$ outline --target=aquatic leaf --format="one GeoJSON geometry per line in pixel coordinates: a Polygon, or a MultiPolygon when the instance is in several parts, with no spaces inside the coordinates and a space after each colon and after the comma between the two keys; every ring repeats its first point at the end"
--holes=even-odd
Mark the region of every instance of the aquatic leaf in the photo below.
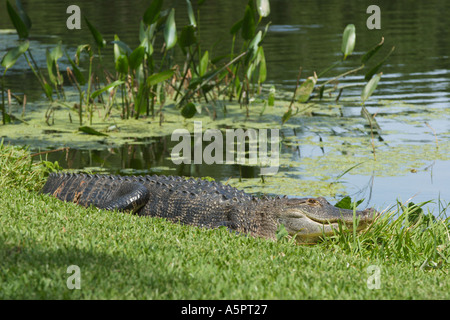
{"type": "Polygon", "coordinates": [[[334,207],[345,209],[352,210],[364,201],[364,199],[361,199],[353,203],[350,196],[345,196],[345,197],[335,204],[334,207]]]}
{"type": "Polygon", "coordinates": [[[58,45],[50,51],[50,55],[53,60],[56,61],[63,56],[63,54],[61,46],[62,43],[61,40],[58,43],[58,45]]]}
{"type": "Polygon", "coordinates": [[[188,26],[183,27],[179,39],[179,44],[182,48],[191,46],[192,45],[196,43],[197,43],[197,39],[195,35],[195,29],[192,25],[188,25],[188,26]]]}
{"type": "Polygon", "coordinates": [[[386,61],[393,52],[395,49],[395,47],[392,47],[391,51],[387,54],[383,60],[381,61],[374,67],[370,70],[369,70],[365,76],[365,80],[368,81],[372,78],[374,74],[378,72],[381,67],[386,61]]]}
{"type": "Polygon", "coordinates": [[[121,41],[117,35],[114,36],[114,41],[111,41],[111,42],[114,46],[114,56],[115,62],[120,55],[124,55],[129,56],[132,52],[131,48],[130,48],[125,42],[121,41]]]}
{"type": "Polygon", "coordinates": [[[120,40],[115,40],[110,43],[114,44],[114,52],[115,56],[117,53],[119,57],[119,55],[124,55],[128,56],[129,55],[133,52],[129,46],[124,42],[120,40]]]}
{"type": "Polygon", "coordinates": [[[150,86],[152,86],[169,79],[174,76],[175,71],[173,70],[166,70],[159,73],[155,74],[152,75],[147,78],[147,84],[150,86]]]}
{"type": "Polygon", "coordinates": [[[188,15],[190,23],[191,26],[195,27],[197,26],[194,11],[192,5],[190,1],[191,0],[186,0],[187,3],[188,15]]]}
{"type": "Polygon", "coordinates": [[[118,80],[115,81],[100,89],[95,91],[91,94],[91,99],[94,99],[101,94],[106,91],[110,89],[120,85],[124,83],[124,81],[118,80]]]}
{"type": "Polygon", "coordinates": [[[45,80],[44,78],[43,83],[44,93],[46,94],[47,98],[52,99],[53,89],[45,80]]]}
{"type": "Polygon", "coordinates": [[[77,81],[80,85],[84,85],[85,83],[85,79],[83,75],[75,63],[65,51],[65,54],[70,63],[72,67],[72,71],[77,81]]]}
{"type": "Polygon", "coordinates": [[[248,64],[256,58],[259,46],[260,41],[261,42],[262,37],[262,33],[263,32],[259,31],[249,44],[248,51],[246,58],[245,63],[248,64]]]}
{"type": "Polygon", "coordinates": [[[148,25],[150,25],[154,23],[158,20],[162,7],[163,3],[163,0],[153,0],[148,8],[145,12],[143,17],[143,21],[148,25]]]}
{"type": "Polygon", "coordinates": [[[123,55],[118,56],[117,60],[116,58],[115,67],[116,71],[122,74],[127,74],[128,72],[128,66],[129,68],[128,60],[127,56],[123,55]]]}
{"type": "Polygon", "coordinates": [[[238,21],[231,27],[230,32],[231,35],[235,35],[241,28],[243,23],[243,19],[242,19],[238,21]]]}
{"type": "Polygon", "coordinates": [[[370,97],[376,88],[381,77],[382,73],[378,73],[380,74],[375,75],[366,85],[363,90],[361,96],[363,103],[370,97]]]}
{"type": "Polygon", "coordinates": [[[175,20],[175,10],[176,9],[172,8],[167,18],[164,30],[164,37],[166,44],[166,50],[169,50],[174,47],[177,41],[176,25],[175,20]]]}
{"type": "Polygon", "coordinates": [[[314,87],[317,81],[317,77],[315,76],[310,76],[299,86],[295,94],[296,99],[299,103],[303,103],[309,100],[310,96],[314,89],[314,87]]]}
{"type": "Polygon", "coordinates": [[[28,38],[29,32],[29,31],[25,23],[19,15],[14,9],[9,2],[8,0],[7,3],[7,9],[9,17],[15,28],[17,32],[20,39],[24,39],[28,38]]]}
{"type": "Polygon", "coordinates": [[[384,42],[384,38],[383,36],[380,43],[379,43],[365,54],[363,55],[361,59],[361,63],[365,63],[383,46],[384,42]]]}
{"type": "Polygon", "coordinates": [[[291,117],[292,115],[292,108],[289,108],[289,110],[283,114],[282,119],[282,124],[286,123],[291,117]]]}
{"type": "Polygon", "coordinates": [[[254,36],[256,27],[252,9],[248,4],[245,11],[245,13],[242,24],[242,38],[245,40],[249,40],[253,38],[254,36]]]}
{"type": "Polygon", "coordinates": [[[31,20],[30,19],[23,7],[20,0],[16,0],[16,6],[18,10],[18,13],[28,30],[30,30],[32,26],[31,20]]]}
{"type": "Polygon", "coordinates": [[[27,40],[23,42],[17,47],[10,49],[1,60],[1,64],[5,69],[5,71],[14,65],[19,57],[28,50],[29,46],[29,41],[27,40]]]}
{"type": "Polygon", "coordinates": [[[78,130],[82,132],[90,135],[103,136],[108,136],[108,134],[102,133],[88,126],[83,126],[78,128],[78,130]]]}
{"type": "Polygon", "coordinates": [[[79,64],[81,52],[86,51],[90,55],[88,56],[92,57],[92,52],[91,48],[89,44],[82,44],[84,45],[80,45],[77,47],[76,56],[76,63],[79,64]]]}
{"type": "Polygon", "coordinates": [[[264,51],[262,46],[260,46],[258,50],[257,58],[257,62],[258,60],[260,65],[259,74],[259,80],[258,78],[259,83],[261,83],[265,82],[267,75],[266,61],[265,58],[264,51]]]}
{"type": "Polygon", "coordinates": [[[47,48],[46,50],[46,58],[47,68],[50,80],[53,85],[56,85],[57,83],[56,67],[56,63],[54,59],[53,60],[49,50],[47,48]]]}
{"type": "Polygon", "coordinates": [[[141,65],[145,55],[145,48],[141,46],[139,46],[129,55],[128,59],[129,67],[133,70],[135,70],[141,65]]]}
{"type": "Polygon", "coordinates": [[[153,54],[153,47],[150,41],[148,39],[150,38],[144,38],[140,45],[145,48],[145,51],[149,57],[150,56],[153,54]]]}
{"type": "Polygon", "coordinates": [[[85,16],[85,20],[92,35],[96,43],[99,48],[103,48],[106,46],[106,42],[101,34],[89,21],[85,16]]]}
{"type": "Polygon", "coordinates": [[[349,24],[345,29],[343,34],[342,45],[341,50],[344,55],[343,59],[345,60],[347,56],[351,54],[353,51],[355,46],[356,36],[355,26],[353,24],[349,24]]]}
{"type": "Polygon", "coordinates": [[[57,69],[57,60],[62,57],[63,53],[61,47],[61,42],[60,40],[58,44],[56,47],[49,51],[47,48],[46,52],[46,56],[47,68],[49,75],[50,80],[53,84],[54,85],[62,85],[63,81],[63,80],[62,76],[58,74],[57,69]]]}
{"type": "Polygon", "coordinates": [[[204,54],[200,61],[199,70],[199,75],[202,76],[205,74],[208,66],[209,60],[209,54],[207,50],[204,54]]]}
{"type": "Polygon", "coordinates": [[[257,10],[260,17],[267,17],[270,13],[270,4],[269,0],[258,0],[256,1],[257,5],[257,10]]]}
{"type": "Polygon", "coordinates": [[[271,86],[271,87],[269,91],[268,104],[270,106],[274,106],[275,100],[275,95],[276,91],[275,86],[271,86]]]}
{"type": "Polygon", "coordinates": [[[197,109],[194,103],[188,103],[188,104],[184,106],[181,110],[181,115],[185,118],[191,118],[196,114],[197,110],[197,109]]]}

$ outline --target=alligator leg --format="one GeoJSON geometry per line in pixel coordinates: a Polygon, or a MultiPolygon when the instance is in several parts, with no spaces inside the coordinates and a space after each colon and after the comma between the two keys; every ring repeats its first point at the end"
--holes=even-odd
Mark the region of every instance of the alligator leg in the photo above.
{"type": "Polygon", "coordinates": [[[142,184],[138,182],[124,182],[119,186],[118,190],[111,195],[110,201],[103,204],[97,203],[94,205],[99,208],[109,210],[130,211],[133,213],[135,213],[148,202],[150,193],[148,189],[142,184]]]}

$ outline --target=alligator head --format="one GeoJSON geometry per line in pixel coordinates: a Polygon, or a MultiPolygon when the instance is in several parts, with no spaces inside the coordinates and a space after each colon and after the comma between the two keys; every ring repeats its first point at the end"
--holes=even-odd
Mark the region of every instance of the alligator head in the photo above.
{"type": "Polygon", "coordinates": [[[351,231],[353,228],[354,219],[357,224],[357,230],[361,230],[373,221],[378,214],[374,209],[368,209],[361,211],[356,211],[354,217],[354,211],[335,207],[328,202],[324,197],[317,198],[297,199],[286,199],[285,208],[282,215],[278,217],[279,223],[284,225],[290,236],[296,235],[296,239],[300,242],[316,242],[322,235],[333,235],[333,229],[338,229],[339,223],[346,225],[351,231]]]}

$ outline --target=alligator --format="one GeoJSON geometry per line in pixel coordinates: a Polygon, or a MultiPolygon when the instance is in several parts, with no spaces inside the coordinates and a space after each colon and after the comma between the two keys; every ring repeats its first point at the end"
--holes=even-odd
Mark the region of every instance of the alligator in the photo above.
{"type": "Polygon", "coordinates": [[[272,239],[276,239],[279,226],[283,224],[290,237],[295,237],[298,242],[315,243],[321,237],[331,235],[341,222],[352,230],[354,225],[360,230],[368,226],[378,214],[373,208],[360,211],[337,208],[322,197],[314,198],[300,198],[263,196],[259,197],[249,194],[228,185],[206,180],[173,176],[137,176],[97,175],[66,173],[51,173],[41,192],[52,195],[64,201],[72,202],[87,207],[92,205],[101,209],[129,212],[142,216],[162,217],[171,221],[200,227],[213,228],[224,226],[234,232],[272,239]]]}

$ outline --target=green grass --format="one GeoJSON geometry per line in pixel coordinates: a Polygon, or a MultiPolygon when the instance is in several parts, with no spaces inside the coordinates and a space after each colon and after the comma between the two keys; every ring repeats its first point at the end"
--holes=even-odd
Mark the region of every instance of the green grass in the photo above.
{"type": "Polygon", "coordinates": [[[209,230],[169,223],[162,219],[138,217],[133,215],[81,207],[37,193],[45,181],[44,175],[55,167],[46,162],[32,163],[26,150],[0,146],[0,162],[2,169],[0,178],[0,299],[412,299],[450,299],[450,278],[447,273],[450,257],[449,219],[444,216],[444,207],[441,216],[433,220],[424,214],[415,220],[411,219],[411,209],[395,216],[396,209],[384,214],[366,233],[355,235],[351,232],[343,232],[315,246],[299,246],[286,239],[277,242],[232,234],[225,229],[209,230]],[[72,274],[66,271],[71,264],[80,267],[81,288],[72,290],[67,287],[67,280],[72,274]],[[369,266],[376,266],[379,271],[380,289],[368,289],[369,266]]]}

